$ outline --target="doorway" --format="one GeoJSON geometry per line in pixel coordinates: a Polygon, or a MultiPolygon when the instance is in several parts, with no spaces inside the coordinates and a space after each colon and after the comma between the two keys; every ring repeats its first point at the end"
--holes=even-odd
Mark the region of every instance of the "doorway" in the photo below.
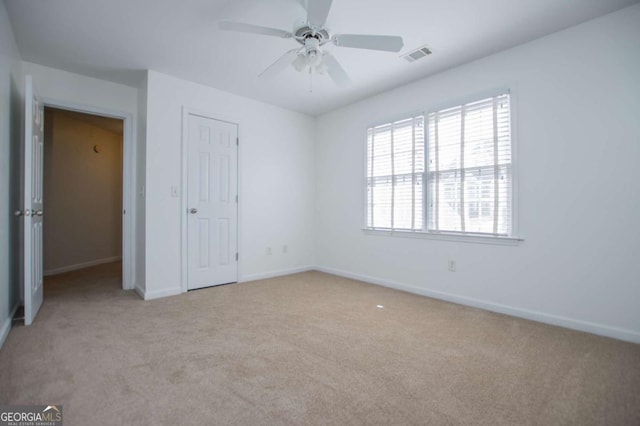
{"type": "Polygon", "coordinates": [[[123,167],[124,145],[124,120],[51,107],[45,107],[44,118],[44,203],[46,210],[43,226],[43,272],[46,277],[108,263],[122,262],[123,220],[123,167]]]}
{"type": "MultiPolygon", "coordinates": [[[[32,325],[43,300],[43,224],[46,207],[43,203],[44,178],[44,106],[99,116],[116,118],[122,121],[121,176],[122,199],[121,218],[121,280],[123,290],[130,290],[134,289],[135,263],[135,225],[136,211],[135,188],[136,183],[135,132],[134,114],[104,109],[100,107],[75,104],[71,102],[39,97],[32,76],[26,74],[24,90],[24,124],[22,137],[23,141],[20,150],[15,152],[17,158],[12,165],[12,169],[19,178],[20,185],[15,200],[14,216],[19,219],[13,251],[16,255],[14,275],[19,283],[24,309],[24,325],[32,325]]],[[[99,153],[101,148],[96,144],[94,152],[99,153]]],[[[83,210],[84,206],[80,205],[75,207],[83,210]]],[[[83,180],[82,176],[77,180],[83,180]]]]}

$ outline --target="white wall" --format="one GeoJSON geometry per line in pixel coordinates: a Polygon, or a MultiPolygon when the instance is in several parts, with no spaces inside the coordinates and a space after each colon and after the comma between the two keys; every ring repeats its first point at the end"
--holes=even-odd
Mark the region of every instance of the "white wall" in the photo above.
{"type": "Polygon", "coordinates": [[[43,98],[47,98],[83,106],[98,107],[115,111],[129,113],[135,116],[137,112],[138,90],[131,87],[60,70],[28,62],[22,62],[24,75],[32,75],[38,94],[43,98]]]}
{"type": "Polygon", "coordinates": [[[618,12],[334,111],[318,118],[316,151],[317,207],[316,251],[317,265],[326,270],[408,290],[548,322],[640,342],[640,225],[640,99],[640,4],[618,12]],[[515,138],[518,148],[520,234],[526,240],[516,247],[367,235],[363,233],[364,141],[366,126],[380,121],[510,84],[515,93],[515,138]],[[447,272],[447,259],[456,259],[459,272],[447,272]]]}
{"type": "Polygon", "coordinates": [[[44,188],[44,201],[47,206],[44,224],[44,275],[59,273],[116,260],[122,256],[122,159],[123,137],[122,132],[109,131],[78,118],[76,113],[45,109],[44,188]],[[99,146],[99,153],[93,149],[99,146]]]}
{"type": "Polygon", "coordinates": [[[146,209],[144,196],[146,179],[146,135],[147,129],[146,125],[147,115],[147,96],[148,72],[144,71],[144,76],[138,88],[137,111],[136,166],[135,187],[135,202],[136,206],[135,215],[135,256],[136,260],[135,275],[135,290],[144,298],[145,286],[145,245],[146,241],[145,226],[146,209]]]}
{"type": "Polygon", "coordinates": [[[17,207],[13,205],[15,193],[11,188],[17,184],[14,180],[17,175],[11,163],[16,161],[16,150],[18,146],[20,135],[20,88],[21,84],[20,65],[20,58],[4,3],[0,2],[0,348],[8,334],[11,324],[11,314],[20,301],[18,280],[14,275],[16,271],[14,265],[17,259],[10,250],[11,241],[15,235],[19,219],[11,215],[12,210],[17,207]]]}
{"type": "Polygon", "coordinates": [[[267,275],[307,268],[313,264],[314,193],[314,118],[149,70],[148,81],[146,151],[146,211],[151,213],[146,216],[146,299],[181,292],[181,198],[171,197],[170,186],[181,186],[182,173],[181,166],[182,106],[209,113],[214,118],[226,119],[240,124],[239,223],[240,280],[247,280],[267,275]],[[271,256],[266,255],[266,246],[274,248],[271,256]],[[288,253],[282,254],[282,244],[288,245],[288,253]]]}

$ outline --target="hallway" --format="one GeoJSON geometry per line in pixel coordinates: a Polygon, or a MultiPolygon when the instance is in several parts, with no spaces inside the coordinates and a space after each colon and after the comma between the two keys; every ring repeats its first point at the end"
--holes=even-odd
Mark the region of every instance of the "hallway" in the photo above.
{"type": "Polygon", "coordinates": [[[122,296],[122,293],[127,293],[122,290],[122,263],[119,261],[54,275],[44,277],[45,305],[49,304],[64,303],[64,299],[79,297],[91,299],[94,297],[104,299],[101,303],[108,303],[108,299],[114,297],[118,298],[122,296]]]}

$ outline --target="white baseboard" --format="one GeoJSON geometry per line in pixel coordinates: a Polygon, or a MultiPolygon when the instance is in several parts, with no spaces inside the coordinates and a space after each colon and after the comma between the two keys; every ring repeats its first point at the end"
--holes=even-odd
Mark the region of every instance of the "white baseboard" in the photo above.
{"type": "Polygon", "coordinates": [[[106,258],[94,260],[77,264],[61,267],[44,271],[42,275],[47,276],[54,275],[62,273],[86,268],[92,266],[100,265],[101,264],[110,263],[122,260],[122,256],[115,256],[106,258]]]}
{"type": "MultiPolygon", "coordinates": [[[[238,279],[238,282],[246,282],[276,277],[286,275],[314,270],[314,267],[308,266],[300,267],[283,270],[272,271],[265,273],[255,274],[244,276],[238,279]]],[[[145,300],[150,300],[182,294],[182,287],[179,287],[158,291],[149,292],[136,285],[134,289],[141,298],[145,300]]]]}
{"type": "Polygon", "coordinates": [[[5,318],[0,329],[0,349],[1,349],[9,334],[12,326],[14,316],[20,304],[17,304],[11,311],[9,317],[5,318]]]}
{"type": "Polygon", "coordinates": [[[302,266],[304,267],[299,267],[287,269],[272,271],[264,273],[253,274],[241,276],[237,282],[247,282],[277,277],[287,275],[304,272],[310,271],[316,269],[315,267],[311,266],[302,266]]]}
{"type": "Polygon", "coordinates": [[[137,284],[136,284],[133,289],[144,301],[145,298],[145,290],[137,284]]]}
{"type": "Polygon", "coordinates": [[[392,281],[349,272],[328,267],[317,266],[315,269],[322,272],[375,284],[454,303],[473,307],[548,324],[567,328],[640,344],[640,333],[632,330],[618,328],[600,324],[554,315],[542,312],[529,310],[496,303],[418,287],[392,281]]]}
{"type": "Polygon", "coordinates": [[[150,292],[142,289],[139,287],[134,288],[138,294],[145,300],[151,300],[165,297],[178,295],[182,293],[182,288],[178,287],[162,290],[150,292]]]}

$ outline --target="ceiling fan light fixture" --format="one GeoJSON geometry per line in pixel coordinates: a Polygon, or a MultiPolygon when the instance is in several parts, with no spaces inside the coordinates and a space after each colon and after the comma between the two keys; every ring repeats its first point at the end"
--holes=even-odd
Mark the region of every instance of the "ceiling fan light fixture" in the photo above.
{"type": "Polygon", "coordinates": [[[323,75],[327,72],[327,67],[326,63],[322,60],[315,68],[315,72],[318,74],[323,75]]]}
{"type": "Polygon", "coordinates": [[[322,56],[320,52],[315,50],[314,51],[310,51],[307,55],[307,61],[309,66],[311,67],[315,67],[319,65],[320,64],[322,60],[322,56]]]}
{"type": "Polygon", "coordinates": [[[302,72],[306,70],[308,66],[307,59],[305,55],[303,54],[299,54],[292,64],[294,67],[298,72],[302,72]]]}

